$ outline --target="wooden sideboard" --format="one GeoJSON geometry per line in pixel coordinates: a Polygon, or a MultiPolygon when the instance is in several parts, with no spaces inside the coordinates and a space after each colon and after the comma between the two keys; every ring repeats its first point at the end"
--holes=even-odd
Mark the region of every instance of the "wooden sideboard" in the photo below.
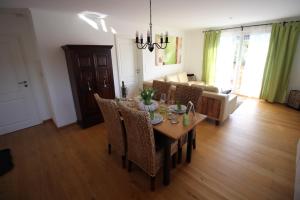
{"type": "MultiPolygon", "coordinates": [[[[208,116],[213,119],[218,120],[219,116],[220,116],[221,106],[221,101],[216,99],[211,98],[204,96],[202,96],[201,102],[199,108],[198,107],[198,112],[200,112],[200,113],[208,116]]],[[[219,122],[217,121],[216,123],[218,124],[219,122]]]]}

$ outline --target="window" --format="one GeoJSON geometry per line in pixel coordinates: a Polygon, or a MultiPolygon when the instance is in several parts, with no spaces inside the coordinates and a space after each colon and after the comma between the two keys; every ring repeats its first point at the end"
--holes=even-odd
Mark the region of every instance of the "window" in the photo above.
{"type": "Polygon", "coordinates": [[[223,90],[231,89],[234,93],[252,97],[259,97],[261,86],[269,42],[271,27],[258,28],[241,31],[225,31],[221,33],[220,43],[218,49],[216,68],[216,77],[215,84],[223,90]]]}

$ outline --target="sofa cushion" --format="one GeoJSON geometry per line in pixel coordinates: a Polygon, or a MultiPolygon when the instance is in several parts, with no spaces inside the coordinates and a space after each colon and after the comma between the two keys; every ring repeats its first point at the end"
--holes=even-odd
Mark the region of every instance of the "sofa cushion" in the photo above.
{"type": "Polygon", "coordinates": [[[230,94],[232,90],[225,90],[220,93],[226,94],[230,94]]]}
{"type": "Polygon", "coordinates": [[[200,85],[196,84],[192,84],[191,86],[198,87],[202,88],[203,90],[208,92],[219,93],[219,89],[217,87],[213,86],[200,85]]]}
{"type": "Polygon", "coordinates": [[[178,74],[178,76],[179,82],[184,83],[188,82],[187,72],[186,74],[186,72],[182,72],[178,74]]]}
{"type": "Polygon", "coordinates": [[[179,82],[179,80],[177,74],[173,74],[175,75],[167,75],[166,77],[166,81],[169,82],[179,82]]]}
{"type": "Polygon", "coordinates": [[[205,85],[205,82],[201,81],[189,81],[189,83],[188,81],[189,85],[205,85]]]}
{"type": "Polygon", "coordinates": [[[153,82],[151,81],[144,81],[143,84],[143,89],[150,88],[152,88],[153,82]]]}
{"type": "Polygon", "coordinates": [[[209,86],[204,86],[204,90],[207,91],[212,92],[219,93],[219,89],[217,87],[208,85],[209,86]]]}
{"type": "Polygon", "coordinates": [[[188,86],[190,85],[186,82],[173,82],[171,81],[170,83],[175,86],[180,85],[184,85],[188,86]]]}
{"type": "Polygon", "coordinates": [[[165,82],[165,81],[164,77],[159,77],[161,78],[156,78],[153,80],[161,81],[165,82]]]}

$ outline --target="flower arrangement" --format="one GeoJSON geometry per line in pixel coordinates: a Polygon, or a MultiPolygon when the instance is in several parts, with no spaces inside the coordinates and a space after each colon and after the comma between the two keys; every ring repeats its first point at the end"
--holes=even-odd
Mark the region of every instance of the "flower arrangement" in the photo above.
{"type": "Polygon", "coordinates": [[[151,102],[153,95],[154,97],[154,90],[151,88],[146,88],[145,90],[144,88],[140,95],[142,99],[144,104],[146,105],[150,105],[153,103],[151,102]]]}

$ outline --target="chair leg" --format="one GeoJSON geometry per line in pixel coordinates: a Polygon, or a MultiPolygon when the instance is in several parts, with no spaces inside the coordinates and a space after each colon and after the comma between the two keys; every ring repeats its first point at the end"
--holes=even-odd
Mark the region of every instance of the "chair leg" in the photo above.
{"type": "Polygon", "coordinates": [[[216,126],[219,126],[220,125],[220,121],[218,120],[216,120],[215,123],[216,126]]]}
{"type": "Polygon", "coordinates": [[[108,154],[111,154],[111,144],[108,144],[108,154]]]}
{"type": "Polygon", "coordinates": [[[124,154],[122,157],[122,164],[123,168],[126,168],[126,156],[124,154]]]}
{"type": "Polygon", "coordinates": [[[150,185],[151,191],[155,191],[155,181],[156,177],[154,176],[153,178],[151,175],[150,181],[150,185]]]}
{"type": "Polygon", "coordinates": [[[193,142],[193,149],[196,149],[196,139],[194,137],[193,142]]]}
{"type": "Polygon", "coordinates": [[[180,164],[182,160],[182,147],[178,147],[178,162],[176,163],[180,164]]]}
{"type": "Polygon", "coordinates": [[[177,161],[176,158],[177,154],[175,153],[172,157],[172,164],[173,168],[176,168],[177,161]]]}
{"type": "Polygon", "coordinates": [[[132,161],[128,160],[128,172],[131,172],[132,168],[132,161]]]}

